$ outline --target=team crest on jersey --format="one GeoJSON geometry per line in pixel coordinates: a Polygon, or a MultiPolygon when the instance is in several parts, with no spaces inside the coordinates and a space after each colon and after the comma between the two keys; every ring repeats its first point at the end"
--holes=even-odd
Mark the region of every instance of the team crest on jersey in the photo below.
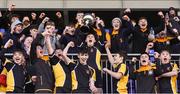
{"type": "Polygon", "coordinates": [[[92,47],[90,51],[92,54],[93,51],[92,47]]]}
{"type": "Polygon", "coordinates": [[[151,69],[149,72],[148,70],[148,75],[152,75],[153,73],[153,71],[151,69]]]}
{"type": "Polygon", "coordinates": [[[86,73],[89,74],[90,74],[89,70],[86,70],[86,73]]]}

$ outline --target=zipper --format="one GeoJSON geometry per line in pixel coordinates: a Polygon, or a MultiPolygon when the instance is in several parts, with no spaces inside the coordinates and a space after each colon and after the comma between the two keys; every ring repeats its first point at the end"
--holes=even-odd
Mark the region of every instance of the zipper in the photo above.
{"type": "Polygon", "coordinates": [[[43,84],[42,81],[42,76],[40,76],[40,80],[41,86],[43,84]]]}

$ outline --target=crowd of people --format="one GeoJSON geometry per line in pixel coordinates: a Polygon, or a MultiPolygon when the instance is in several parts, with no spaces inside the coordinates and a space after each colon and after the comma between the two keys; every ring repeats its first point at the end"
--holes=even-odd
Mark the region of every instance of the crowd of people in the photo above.
{"type": "Polygon", "coordinates": [[[177,14],[175,8],[170,7],[168,12],[165,14],[160,11],[157,14],[160,20],[159,25],[155,27],[150,27],[146,17],[140,17],[137,23],[131,17],[132,11],[129,9],[124,10],[122,17],[116,17],[111,20],[112,28],[107,29],[103,19],[94,13],[84,13],[80,11],[76,13],[76,23],[71,22],[64,27],[64,21],[61,12],[57,12],[55,20],[53,20],[44,13],[42,13],[38,16],[35,12],[31,13],[31,16],[24,16],[22,22],[20,19],[20,15],[13,13],[15,5],[11,5],[5,13],[0,13],[0,58],[1,62],[0,69],[0,92],[13,93],[92,93],[103,93],[103,78],[102,73],[106,73],[113,77],[113,93],[128,93],[128,82],[130,78],[137,81],[136,93],[172,93],[177,94],[177,86],[180,87],[177,83],[177,79],[179,71],[179,65],[171,61],[171,53],[178,53],[179,50],[174,51],[175,48],[180,48],[180,18],[177,14]],[[101,53],[106,53],[108,58],[109,63],[113,66],[113,70],[105,68],[101,65],[101,53]],[[139,60],[135,56],[130,64],[126,65],[126,53],[141,53],[139,60]],[[67,55],[71,53],[77,53],[77,60],[72,59],[67,55]],[[5,53],[13,53],[12,59],[6,58],[5,53]],[[152,60],[150,54],[154,55],[152,60]],[[93,19],[89,18],[93,17],[93,19]]]}

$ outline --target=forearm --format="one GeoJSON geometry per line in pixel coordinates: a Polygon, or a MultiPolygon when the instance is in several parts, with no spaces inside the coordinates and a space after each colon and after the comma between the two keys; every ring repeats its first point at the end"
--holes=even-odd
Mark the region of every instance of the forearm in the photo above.
{"type": "Polygon", "coordinates": [[[107,70],[106,72],[113,77],[117,79],[120,79],[122,75],[121,74],[121,73],[114,72],[110,70],[107,70]]]}
{"type": "Polygon", "coordinates": [[[173,70],[173,71],[162,74],[160,77],[168,77],[175,76],[179,73],[178,72],[177,70],[173,70]]]}
{"type": "Polygon", "coordinates": [[[46,43],[47,49],[49,54],[52,55],[54,51],[54,49],[52,47],[50,40],[50,39],[49,37],[46,41],[46,43]]]}
{"type": "Polygon", "coordinates": [[[109,49],[110,48],[106,48],[106,50],[108,57],[109,60],[112,65],[114,64],[114,61],[111,53],[109,49]]]}
{"type": "Polygon", "coordinates": [[[41,23],[38,28],[39,33],[42,33],[44,30],[44,23],[41,23]]]}

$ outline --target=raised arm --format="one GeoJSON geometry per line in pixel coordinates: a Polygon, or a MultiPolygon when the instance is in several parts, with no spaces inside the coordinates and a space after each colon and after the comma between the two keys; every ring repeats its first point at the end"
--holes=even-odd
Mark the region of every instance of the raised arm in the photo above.
{"type": "Polygon", "coordinates": [[[45,38],[47,50],[48,50],[48,54],[51,55],[54,53],[54,49],[52,47],[51,43],[50,36],[46,36],[45,38]]]}
{"type": "Polygon", "coordinates": [[[5,48],[1,50],[0,54],[0,58],[3,63],[6,61],[4,60],[6,60],[4,55],[7,49],[11,47],[13,45],[13,41],[14,40],[10,39],[5,43],[4,47],[5,48]]]}
{"type": "Polygon", "coordinates": [[[114,60],[111,53],[109,49],[110,45],[110,42],[107,42],[105,46],[106,51],[108,56],[109,62],[113,65],[114,64],[114,60]]]}
{"type": "Polygon", "coordinates": [[[66,64],[68,64],[72,62],[73,62],[67,55],[67,53],[70,47],[74,47],[74,42],[70,41],[72,42],[69,42],[63,51],[63,58],[66,64]]]}

